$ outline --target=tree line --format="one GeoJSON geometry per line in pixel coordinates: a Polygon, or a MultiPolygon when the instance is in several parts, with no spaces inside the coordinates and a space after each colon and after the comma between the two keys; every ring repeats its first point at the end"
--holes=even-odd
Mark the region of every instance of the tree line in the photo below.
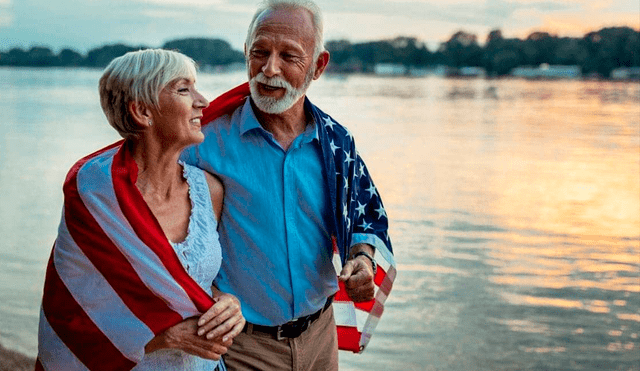
{"type": "Polygon", "coordinates": [[[348,41],[329,41],[326,46],[331,53],[331,65],[334,70],[345,72],[373,72],[376,65],[383,63],[401,65],[408,68],[421,68],[442,65],[454,68],[469,67],[483,67],[489,76],[500,76],[509,74],[512,69],[523,66],[538,66],[544,63],[551,65],[578,65],[585,76],[609,77],[612,70],[621,67],[640,67],[640,32],[627,27],[614,27],[588,33],[581,38],[560,37],[544,32],[534,32],[523,40],[515,38],[505,38],[500,30],[494,30],[489,33],[485,43],[481,46],[476,35],[462,31],[457,32],[444,42],[433,52],[415,38],[401,37],[391,40],[353,44],[348,41]]]}
{"type": "MultiPolygon", "coordinates": [[[[490,76],[508,75],[513,68],[523,66],[538,66],[544,63],[551,65],[578,65],[585,76],[609,77],[612,70],[621,67],[640,67],[640,32],[627,27],[611,27],[588,33],[581,38],[560,37],[544,32],[534,32],[524,39],[505,38],[500,30],[496,29],[489,33],[484,44],[480,45],[477,35],[459,30],[434,51],[429,50],[424,43],[413,37],[398,37],[394,39],[359,43],[352,43],[346,40],[334,40],[326,43],[326,48],[332,54],[329,71],[347,73],[372,73],[378,64],[390,64],[401,65],[407,68],[425,68],[441,65],[453,68],[468,67],[483,67],[490,76]]],[[[0,66],[36,66],[105,67],[112,59],[128,52],[147,47],[116,44],[96,48],[83,55],[71,49],[63,49],[57,55],[48,47],[33,47],[26,51],[15,47],[7,52],[0,52],[0,66]]],[[[243,53],[232,48],[228,42],[219,39],[187,38],[166,42],[162,48],[180,51],[194,59],[200,66],[222,66],[244,62],[243,53]]]]}
{"type": "MultiPolygon", "coordinates": [[[[62,67],[88,67],[105,68],[111,60],[128,52],[148,48],[144,45],[134,46],[122,44],[113,44],[98,47],[90,50],[87,54],[83,55],[72,49],[68,48],[62,49],[57,55],[49,47],[35,46],[26,51],[20,48],[13,48],[7,52],[0,52],[0,66],[62,67]]],[[[186,38],[169,41],[162,45],[161,49],[177,50],[191,57],[199,65],[221,66],[245,61],[243,53],[233,49],[229,43],[219,39],[197,38],[186,38]]]]}

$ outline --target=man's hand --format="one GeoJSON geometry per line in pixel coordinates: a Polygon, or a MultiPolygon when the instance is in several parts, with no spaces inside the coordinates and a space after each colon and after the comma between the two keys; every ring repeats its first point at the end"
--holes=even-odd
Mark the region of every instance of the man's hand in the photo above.
{"type": "MultiPolygon", "coordinates": [[[[340,282],[344,282],[347,293],[354,302],[362,302],[372,300],[375,292],[374,275],[372,264],[370,260],[364,256],[358,256],[357,258],[348,260],[344,266],[338,278],[340,282]]],[[[359,244],[353,246],[351,250],[351,256],[355,255],[358,251],[365,251],[373,256],[373,248],[367,244],[359,244]]]]}
{"type": "Polygon", "coordinates": [[[214,294],[214,299],[216,303],[205,313],[200,318],[198,324],[198,335],[204,336],[208,339],[221,338],[225,342],[232,339],[241,332],[246,322],[242,314],[239,300],[234,296],[230,294],[220,292],[217,288],[212,287],[214,294]]]}

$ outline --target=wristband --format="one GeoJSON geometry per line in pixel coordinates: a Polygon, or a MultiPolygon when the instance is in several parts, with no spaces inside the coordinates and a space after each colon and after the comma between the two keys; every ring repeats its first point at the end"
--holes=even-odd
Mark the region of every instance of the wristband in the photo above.
{"type": "Polygon", "coordinates": [[[364,251],[360,251],[353,255],[352,259],[358,258],[356,257],[360,256],[364,256],[370,260],[372,264],[373,273],[374,277],[377,271],[377,263],[373,257],[368,253],[364,251]]]}

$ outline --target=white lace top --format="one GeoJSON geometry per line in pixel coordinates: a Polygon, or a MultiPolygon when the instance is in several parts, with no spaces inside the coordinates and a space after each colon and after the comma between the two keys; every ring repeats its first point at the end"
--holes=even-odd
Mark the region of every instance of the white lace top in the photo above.
{"type": "MultiPolygon", "coordinates": [[[[203,170],[180,162],[183,167],[183,175],[189,186],[189,195],[191,203],[191,211],[187,236],[184,241],[177,243],[171,243],[183,266],[189,274],[207,293],[212,294],[211,285],[220,267],[222,258],[217,228],[217,223],[214,213],[209,188],[203,170]]],[[[163,349],[145,355],[143,359],[133,370],[139,371],[154,370],[161,370],[210,371],[215,369],[219,362],[201,358],[178,350],[168,349],[163,349]]]]}

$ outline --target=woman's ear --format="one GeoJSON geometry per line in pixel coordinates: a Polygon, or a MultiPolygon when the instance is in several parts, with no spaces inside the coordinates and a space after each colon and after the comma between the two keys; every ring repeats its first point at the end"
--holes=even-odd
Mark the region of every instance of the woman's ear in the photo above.
{"type": "Polygon", "coordinates": [[[152,125],[152,114],[150,110],[146,106],[146,105],[140,102],[133,101],[128,103],[128,109],[131,116],[139,127],[147,127],[152,125]]]}

